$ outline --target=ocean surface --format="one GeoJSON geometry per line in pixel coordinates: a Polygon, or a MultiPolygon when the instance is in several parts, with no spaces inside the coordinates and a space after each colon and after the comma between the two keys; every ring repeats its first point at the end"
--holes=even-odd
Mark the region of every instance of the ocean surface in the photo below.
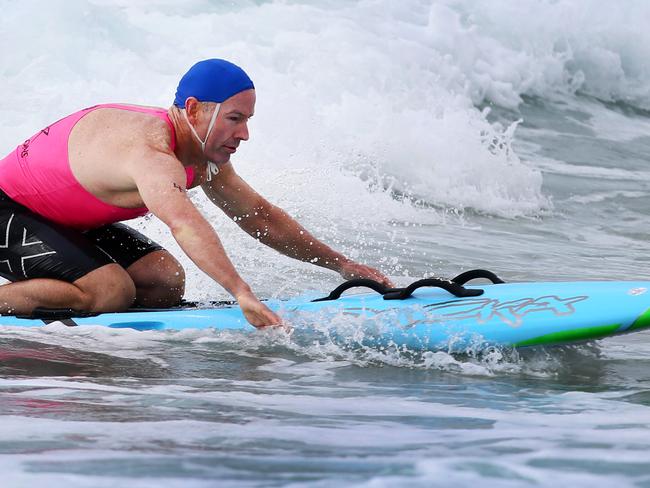
{"type": "MultiPolygon", "coordinates": [[[[233,160],[238,172],[267,198],[286,209],[325,242],[356,259],[379,267],[401,285],[424,276],[453,276],[466,269],[488,268],[508,281],[648,279],[650,272],[650,167],[650,4],[646,1],[604,2],[597,0],[418,0],[222,1],[124,0],[1,0],[0,25],[0,149],[3,154],[52,121],[81,108],[106,101],[170,106],[179,76],[198,59],[223,56],[244,66],[256,83],[258,100],[250,138],[233,160]]],[[[569,347],[480,352],[464,355],[342,348],[326,341],[302,344],[281,333],[190,331],[171,333],[67,327],[53,324],[38,330],[0,329],[0,470],[2,487],[266,487],[595,486],[650,487],[650,334],[642,333],[569,347]]],[[[342,280],[332,272],[286,258],[252,241],[198,192],[192,198],[214,225],[239,270],[260,296],[278,298],[331,289],[342,280]]],[[[173,251],[188,269],[188,299],[226,299],[228,295],[184,257],[162,224],[152,217],[132,224],[173,251]]]]}

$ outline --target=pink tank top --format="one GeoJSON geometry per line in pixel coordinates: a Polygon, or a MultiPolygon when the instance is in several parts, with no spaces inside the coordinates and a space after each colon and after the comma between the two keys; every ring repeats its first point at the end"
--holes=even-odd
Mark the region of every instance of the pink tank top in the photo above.
{"type": "MultiPolygon", "coordinates": [[[[83,117],[94,110],[102,108],[113,108],[150,114],[167,122],[172,130],[171,151],[175,148],[176,138],[174,128],[165,110],[114,104],[103,104],[84,109],[66,117],[45,128],[27,140],[13,152],[0,161],[0,187],[10,198],[49,220],[66,226],[82,230],[92,229],[107,224],[139,217],[148,213],[147,207],[131,208],[122,208],[103,202],[88,191],[78,182],[71,170],[68,157],[68,138],[75,124],[83,117]]],[[[186,167],[187,187],[191,185],[194,175],[192,167],[186,167]]]]}

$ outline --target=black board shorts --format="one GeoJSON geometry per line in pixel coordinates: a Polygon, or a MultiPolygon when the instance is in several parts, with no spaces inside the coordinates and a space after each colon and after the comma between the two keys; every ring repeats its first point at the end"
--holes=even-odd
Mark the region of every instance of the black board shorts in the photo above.
{"type": "Polygon", "coordinates": [[[149,253],[163,248],[142,234],[126,225],[117,223],[83,232],[49,221],[13,200],[0,190],[0,276],[12,282],[36,278],[47,278],[73,282],[90,272],[107,264],[116,263],[125,268],[149,253]]]}

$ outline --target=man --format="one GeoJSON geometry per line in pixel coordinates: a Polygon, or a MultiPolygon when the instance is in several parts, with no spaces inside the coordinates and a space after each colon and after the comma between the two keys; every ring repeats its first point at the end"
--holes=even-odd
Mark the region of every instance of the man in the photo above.
{"type": "Polygon", "coordinates": [[[240,67],[218,58],[197,62],[180,80],[173,105],[169,110],[125,105],[96,105],[64,118],[31,137],[0,163],[0,275],[13,282],[0,287],[0,313],[30,313],[36,308],[71,308],[75,310],[97,312],[120,311],[132,306],[166,307],[178,304],[183,296],[185,280],[183,268],[170,253],[135,230],[117,222],[143,215],[150,211],[169,227],[175,240],[194,263],[235,297],[248,321],[256,327],[281,323],[279,317],[260,302],[234,268],[212,227],[188,198],[187,190],[200,185],[208,197],[250,235],[286,255],[337,271],[345,278],[365,277],[391,284],[381,272],[348,259],[316,239],[286,213],[263,198],[238,176],[229,158],[249,136],[247,124],[254,111],[255,91],[252,81],[240,67]]]}

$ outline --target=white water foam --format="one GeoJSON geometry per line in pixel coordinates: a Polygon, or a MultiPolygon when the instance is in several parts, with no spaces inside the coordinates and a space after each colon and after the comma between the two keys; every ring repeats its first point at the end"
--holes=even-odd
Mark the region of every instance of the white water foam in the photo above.
{"type": "Polygon", "coordinates": [[[643,27],[650,14],[643,1],[629,1],[624,9],[595,2],[481,2],[463,0],[397,5],[388,1],[328,2],[321,6],[297,3],[246,3],[231,7],[186,1],[181,9],[161,0],[139,3],[74,0],[59,3],[46,14],[29,2],[12,8],[0,23],[4,38],[18,48],[6,53],[0,86],[11,95],[0,102],[4,124],[1,142],[6,149],[65,112],[102,101],[125,101],[169,105],[178,76],[198,57],[225,56],[243,64],[257,81],[259,102],[252,140],[237,159],[237,167],[260,189],[290,210],[304,213],[308,223],[334,222],[343,217],[356,220],[427,219],[421,212],[415,214],[380,191],[384,187],[408,193],[432,202],[507,215],[534,212],[548,204],[542,196],[540,175],[522,165],[510,147],[509,132],[490,124],[475,106],[486,102],[516,109],[525,93],[546,98],[579,90],[599,98],[650,107],[647,32],[643,27]],[[49,47],[47,55],[33,56],[43,43],[49,47]],[[354,195],[356,206],[346,205],[345,195],[354,195]],[[308,206],[316,195],[321,205],[308,206]]]}
{"type": "Polygon", "coordinates": [[[2,146],[8,149],[44,125],[69,111],[103,101],[121,101],[169,106],[177,79],[189,65],[201,57],[220,56],[239,62],[250,72],[258,87],[257,115],[251,125],[253,137],[236,158],[236,166],[256,187],[292,212],[303,214],[309,225],[326,230],[343,218],[360,222],[437,219],[395,201],[385,189],[405,192],[439,205],[472,207],[485,212],[510,215],[533,212],[544,205],[539,174],[522,165],[510,147],[510,133],[488,123],[471,98],[459,88],[464,77],[439,46],[448,43],[462,26],[449,24],[440,34],[437,29],[455,15],[448,7],[424,6],[417,17],[407,8],[390,7],[390,2],[335,3],[324,6],[279,3],[251,4],[228,11],[223,8],[206,8],[203,2],[188,2],[182,13],[163,2],[129,5],[79,1],[59,2],[51,14],[37,12],[30,3],[16,7],[2,22],[2,31],[20,48],[8,53],[0,88],[15,95],[0,105],[3,115],[2,146]],[[36,43],[29,38],[32,29],[39,32],[38,42],[49,45],[48,56],[29,57],[36,43]],[[72,48],[83,44],[83,52],[72,48]],[[28,104],[28,111],[17,108],[28,104]]]}

